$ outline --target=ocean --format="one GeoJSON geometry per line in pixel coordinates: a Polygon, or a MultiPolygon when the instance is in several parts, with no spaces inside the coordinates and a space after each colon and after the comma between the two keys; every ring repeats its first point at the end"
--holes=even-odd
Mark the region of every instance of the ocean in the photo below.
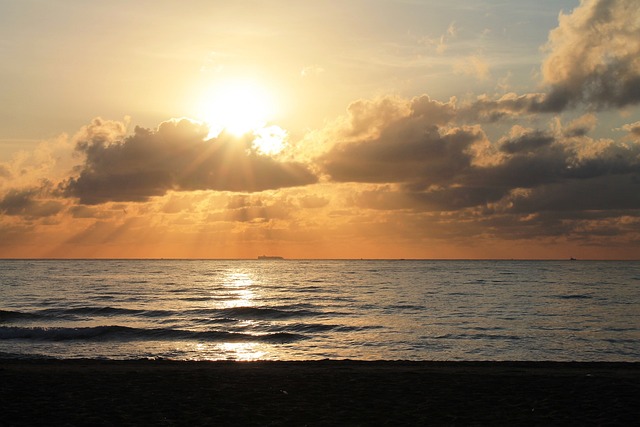
{"type": "Polygon", "coordinates": [[[0,260],[0,358],[172,359],[177,360],[312,360],[317,359],[491,361],[640,361],[640,262],[604,261],[303,260],[0,260]]]}

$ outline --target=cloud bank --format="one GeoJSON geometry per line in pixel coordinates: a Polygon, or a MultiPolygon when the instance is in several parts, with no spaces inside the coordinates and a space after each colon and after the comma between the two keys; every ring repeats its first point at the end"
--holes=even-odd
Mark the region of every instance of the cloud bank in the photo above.
{"type": "Polygon", "coordinates": [[[386,184],[398,184],[390,193],[386,189],[375,197],[368,195],[371,207],[447,211],[473,207],[517,213],[531,213],[544,211],[593,210],[615,212],[620,209],[640,209],[640,144],[590,138],[587,134],[592,127],[592,116],[584,116],[564,128],[548,131],[529,129],[517,125],[497,141],[491,142],[479,126],[453,125],[451,104],[434,102],[423,96],[404,103],[404,115],[387,120],[390,102],[402,102],[386,98],[370,104],[364,113],[361,109],[351,109],[351,124],[335,137],[345,141],[336,143],[320,159],[322,169],[333,181],[386,184]],[[380,123],[377,134],[361,139],[349,139],[361,122],[380,123]],[[604,195],[597,197],[588,188],[602,190],[604,195]],[[421,109],[428,104],[430,109],[421,109]],[[388,207],[383,201],[387,197],[388,207]]]}

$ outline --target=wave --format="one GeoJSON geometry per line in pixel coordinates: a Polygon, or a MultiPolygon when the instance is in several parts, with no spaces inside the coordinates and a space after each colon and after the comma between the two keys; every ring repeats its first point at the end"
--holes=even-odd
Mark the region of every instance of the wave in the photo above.
{"type": "Polygon", "coordinates": [[[11,322],[11,321],[22,320],[37,319],[43,317],[36,314],[31,313],[27,313],[15,311],[0,310],[0,323],[11,322]]]}
{"type": "Polygon", "coordinates": [[[400,303],[402,304],[390,305],[388,308],[392,310],[415,310],[422,311],[426,309],[427,308],[423,305],[418,305],[408,304],[400,303]]]}
{"type": "Polygon", "coordinates": [[[63,328],[55,328],[33,327],[29,328],[13,327],[0,327],[0,340],[63,341],[148,341],[171,340],[192,340],[214,342],[249,342],[286,343],[300,340],[305,338],[303,335],[285,332],[280,332],[269,334],[253,334],[218,331],[194,331],[159,328],[153,329],[135,328],[120,326],[99,326],[95,327],[63,328]]]}
{"type": "Polygon", "coordinates": [[[123,315],[149,317],[162,317],[171,315],[173,312],[165,310],[148,310],[134,309],[116,308],[107,306],[105,307],[82,307],[63,309],[49,308],[31,312],[25,312],[4,310],[0,310],[0,323],[35,320],[77,320],[81,317],[95,317],[93,316],[108,317],[119,316],[123,315]]]}
{"type": "Polygon", "coordinates": [[[55,357],[36,353],[20,353],[8,352],[0,351],[0,360],[5,359],[26,359],[30,360],[35,359],[55,359],[55,357]]]}
{"type": "Polygon", "coordinates": [[[316,311],[295,309],[291,310],[275,308],[268,308],[245,306],[241,306],[237,307],[210,310],[206,310],[209,314],[240,319],[261,319],[265,320],[276,319],[286,319],[296,317],[304,317],[318,315],[316,311]]]}
{"type": "Polygon", "coordinates": [[[24,312],[16,311],[0,310],[0,323],[9,323],[22,321],[45,320],[77,320],[78,316],[70,313],[66,310],[47,309],[34,312],[24,312]]]}
{"type": "Polygon", "coordinates": [[[367,326],[354,326],[330,324],[309,323],[311,324],[303,323],[295,323],[291,324],[278,325],[280,324],[268,325],[262,329],[270,332],[283,331],[305,332],[310,333],[328,332],[330,331],[343,333],[344,332],[355,332],[364,331],[372,329],[381,329],[384,327],[375,325],[367,326]]]}
{"type": "Polygon", "coordinates": [[[573,294],[569,295],[555,295],[553,296],[554,298],[571,300],[569,299],[590,299],[594,298],[590,295],[576,294],[573,294]]]}
{"type": "Polygon", "coordinates": [[[92,307],[81,307],[65,309],[47,309],[38,311],[37,313],[49,315],[56,317],[72,315],[97,316],[109,317],[110,316],[127,315],[151,317],[159,317],[171,315],[173,312],[166,310],[154,310],[132,309],[112,307],[108,306],[100,307],[92,307]]]}
{"type": "Polygon", "coordinates": [[[200,321],[208,319],[213,322],[218,322],[228,320],[277,320],[321,315],[322,313],[313,310],[301,309],[244,306],[215,309],[199,309],[183,311],[134,309],[105,306],[103,307],[81,307],[60,309],[56,308],[45,309],[27,313],[23,312],[0,310],[0,323],[24,320],[54,320],[58,319],[73,320],[84,317],[104,317],[131,316],[149,318],[166,318],[185,315],[199,317],[200,321]]]}
{"type": "Polygon", "coordinates": [[[524,338],[516,335],[494,334],[484,334],[486,333],[470,334],[463,333],[461,334],[450,334],[438,335],[431,338],[438,339],[450,339],[455,340],[459,339],[464,340],[503,340],[514,341],[521,340],[524,338]]]}

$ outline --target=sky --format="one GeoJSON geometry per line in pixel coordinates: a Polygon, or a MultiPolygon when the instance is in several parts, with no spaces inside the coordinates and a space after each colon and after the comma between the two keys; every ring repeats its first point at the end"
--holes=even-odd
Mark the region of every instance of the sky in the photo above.
{"type": "Polygon", "coordinates": [[[640,7],[635,0],[479,0],[331,0],[308,3],[296,0],[170,1],[0,0],[0,258],[253,258],[264,254],[290,258],[569,259],[640,259],[640,7]]]}

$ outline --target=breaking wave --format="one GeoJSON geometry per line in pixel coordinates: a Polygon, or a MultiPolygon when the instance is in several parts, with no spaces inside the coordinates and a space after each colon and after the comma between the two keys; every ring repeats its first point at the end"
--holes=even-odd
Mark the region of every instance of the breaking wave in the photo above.
{"type": "Polygon", "coordinates": [[[296,341],[306,338],[303,335],[285,332],[280,332],[268,334],[251,334],[220,331],[194,331],[160,328],[152,329],[115,326],[80,327],[76,328],[36,327],[25,328],[19,327],[5,327],[0,327],[0,340],[64,341],[147,341],[170,340],[189,340],[215,342],[251,342],[284,343],[296,341]]]}

